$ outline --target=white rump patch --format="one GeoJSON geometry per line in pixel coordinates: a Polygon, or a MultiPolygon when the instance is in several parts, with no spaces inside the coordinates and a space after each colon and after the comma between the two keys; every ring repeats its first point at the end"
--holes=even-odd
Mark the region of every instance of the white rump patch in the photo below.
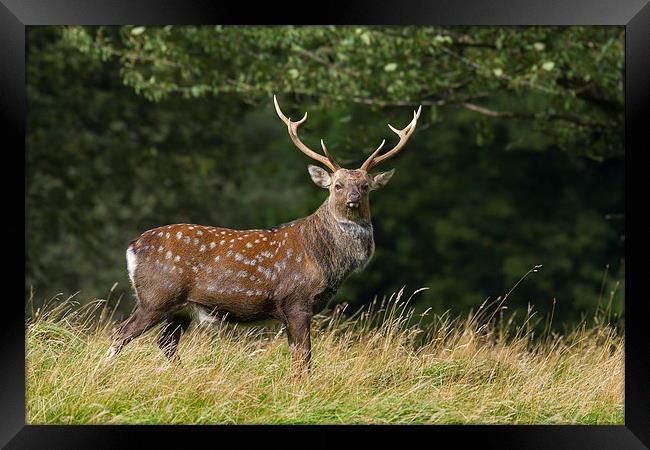
{"type": "Polygon", "coordinates": [[[135,253],[130,245],[127,249],[126,253],[127,269],[129,277],[134,286],[134,273],[137,266],[137,259],[135,253]]]}

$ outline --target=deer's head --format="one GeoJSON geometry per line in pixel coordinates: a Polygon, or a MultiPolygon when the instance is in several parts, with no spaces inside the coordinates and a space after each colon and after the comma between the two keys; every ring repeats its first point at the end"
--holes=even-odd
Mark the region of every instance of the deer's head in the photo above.
{"type": "Polygon", "coordinates": [[[299,138],[297,132],[298,127],[307,120],[307,112],[300,121],[294,122],[283,114],[274,95],[274,102],[277,114],[287,126],[290,138],[297,147],[308,156],[329,168],[330,172],[318,166],[309,165],[308,169],[314,183],[318,186],[329,190],[328,205],[338,219],[353,220],[363,218],[369,218],[369,192],[380,188],[387,184],[394,173],[394,169],[388,171],[371,173],[370,169],[385,160],[393,156],[401,150],[414,132],[421,110],[414,111],[412,121],[404,128],[399,130],[388,124],[389,128],[398,135],[399,141],[395,147],[381,155],[378,155],[385,143],[385,139],[378,147],[358,169],[346,169],[341,167],[330,154],[322,138],[321,143],[324,154],[317,153],[305,145],[299,138]]]}

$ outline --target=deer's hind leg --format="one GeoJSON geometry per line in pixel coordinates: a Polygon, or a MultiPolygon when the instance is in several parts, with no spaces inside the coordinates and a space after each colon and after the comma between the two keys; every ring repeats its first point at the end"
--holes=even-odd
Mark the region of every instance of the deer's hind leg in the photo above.
{"type": "Polygon", "coordinates": [[[191,323],[192,317],[187,311],[180,311],[165,319],[158,341],[158,344],[161,349],[170,360],[178,361],[179,359],[176,352],[181,336],[187,329],[191,323]]]}
{"type": "Polygon", "coordinates": [[[107,355],[107,360],[116,355],[123,347],[131,341],[156,325],[165,318],[165,314],[161,311],[154,310],[150,310],[139,305],[133,313],[118,329],[114,335],[112,345],[109,349],[107,355]]]}

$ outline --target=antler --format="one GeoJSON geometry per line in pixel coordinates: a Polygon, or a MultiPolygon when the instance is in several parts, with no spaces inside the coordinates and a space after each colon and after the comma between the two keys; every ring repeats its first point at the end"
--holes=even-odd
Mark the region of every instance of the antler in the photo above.
{"type": "Polygon", "coordinates": [[[275,95],[273,98],[276,111],[281,120],[286,124],[287,124],[289,135],[294,144],[306,155],[320,162],[335,172],[341,168],[329,153],[322,139],[321,140],[321,145],[325,154],[325,156],[314,151],[307,147],[299,138],[297,134],[297,128],[307,119],[307,111],[302,119],[296,122],[293,122],[283,114],[280,108],[275,95]]]}
{"type": "Polygon", "coordinates": [[[380,145],[368,158],[359,169],[366,171],[383,161],[391,157],[401,150],[414,132],[421,110],[421,104],[417,111],[413,111],[413,119],[406,127],[401,130],[399,130],[388,124],[388,127],[399,136],[399,142],[394,148],[382,155],[377,157],[377,155],[383,147],[385,139],[380,145]]]}

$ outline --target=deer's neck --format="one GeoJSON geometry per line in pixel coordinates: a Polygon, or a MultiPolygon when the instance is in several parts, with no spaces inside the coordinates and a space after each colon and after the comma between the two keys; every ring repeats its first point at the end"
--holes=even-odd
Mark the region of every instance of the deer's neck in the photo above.
{"type": "Polygon", "coordinates": [[[354,217],[335,215],[326,201],[315,213],[305,219],[305,224],[303,236],[307,248],[321,268],[326,279],[327,287],[336,291],[344,279],[352,272],[363,268],[369,261],[374,251],[373,230],[369,213],[354,217]]]}

